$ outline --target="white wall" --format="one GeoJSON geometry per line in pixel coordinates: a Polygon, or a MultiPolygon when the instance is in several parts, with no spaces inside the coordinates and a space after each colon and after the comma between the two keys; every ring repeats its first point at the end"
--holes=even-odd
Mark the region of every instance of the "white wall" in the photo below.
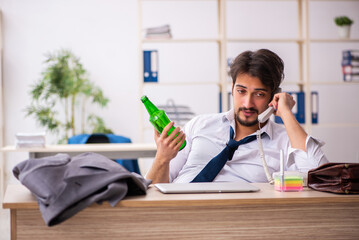
{"type": "MultiPolygon", "coordinates": [[[[29,93],[30,85],[39,79],[44,68],[45,53],[62,48],[69,48],[80,58],[85,69],[89,72],[91,80],[101,87],[105,95],[110,98],[110,102],[105,110],[94,109],[105,119],[106,124],[116,133],[129,137],[136,142],[138,135],[138,64],[138,36],[137,1],[131,0],[60,0],[1,0],[0,5],[3,15],[3,89],[4,97],[5,145],[14,145],[14,135],[18,132],[29,132],[44,131],[35,122],[32,117],[25,118],[24,108],[30,103],[29,93]]],[[[7,165],[8,173],[16,163],[26,158],[26,154],[7,154],[7,165]]],[[[48,133],[47,143],[56,143],[56,138],[48,133]]]]}

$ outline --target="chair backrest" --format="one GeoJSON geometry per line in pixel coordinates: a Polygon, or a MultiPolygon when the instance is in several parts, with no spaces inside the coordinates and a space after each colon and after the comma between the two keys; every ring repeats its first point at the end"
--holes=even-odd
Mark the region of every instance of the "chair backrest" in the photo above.
{"type": "MultiPolygon", "coordinates": [[[[111,134],[106,134],[97,133],[93,134],[82,134],[70,137],[68,143],[71,144],[85,144],[104,143],[131,143],[131,141],[129,138],[117,135],[111,134]]],[[[141,175],[137,159],[126,160],[122,159],[115,159],[113,160],[120,164],[124,167],[131,172],[135,172],[141,175]]]]}
{"type": "Polygon", "coordinates": [[[109,139],[106,135],[102,134],[92,134],[92,136],[91,134],[86,142],[86,144],[93,143],[110,143],[109,139]]]}

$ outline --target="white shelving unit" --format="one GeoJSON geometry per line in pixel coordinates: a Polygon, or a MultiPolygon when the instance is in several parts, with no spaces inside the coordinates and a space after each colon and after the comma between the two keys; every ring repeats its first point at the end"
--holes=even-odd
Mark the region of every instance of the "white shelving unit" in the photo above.
{"type": "MultiPolygon", "coordinates": [[[[226,62],[224,54],[222,57],[224,43],[222,31],[223,26],[220,26],[222,13],[220,12],[222,1],[212,0],[178,1],[179,0],[169,1],[158,1],[138,0],[139,11],[139,65],[141,66],[139,84],[139,98],[146,93],[146,89],[159,89],[155,92],[150,90],[149,98],[157,105],[161,105],[166,104],[165,98],[161,98],[155,93],[166,94],[165,88],[170,89],[166,97],[176,95],[181,95],[193,96],[196,89],[206,88],[210,90],[210,105],[216,106],[199,113],[206,113],[219,111],[219,93],[226,89],[222,87],[226,80],[226,67],[221,74],[223,63],[221,62],[226,62]],[[172,14],[176,14],[174,10],[168,4],[172,2],[175,6],[185,12],[190,2],[196,3],[193,5],[198,9],[209,5],[211,14],[207,14],[207,21],[214,23],[208,27],[210,33],[194,36],[188,33],[188,29],[180,30],[186,34],[179,35],[173,32],[174,37],[170,39],[144,39],[142,29],[147,26],[142,23],[146,20],[143,16],[146,5],[153,3],[157,6],[164,4],[168,9],[172,10],[172,14]],[[206,51],[209,51],[212,59],[211,66],[211,71],[212,75],[206,74],[207,78],[201,78],[197,72],[197,78],[189,76],[188,80],[183,78],[179,80],[177,76],[181,63],[175,62],[178,66],[165,73],[161,72],[163,65],[161,61],[176,47],[180,48],[185,52],[187,48],[197,51],[193,54],[188,54],[188,58],[193,58],[201,60],[199,56],[207,54],[206,51]],[[160,71],[158,83],[143,82],[143,49],[159,49],[159,67],[160,71]]],[[[148,121],[148,115],[142,103],[139,103],[141,137],[142,141],[146,142],[145,131],[150,135],[147,139],[153,140],[153,130],[148,121]]],[[[179,105],[187,105],[191,107],[194,105],[195,110],[203,110],[198,102],[193,104],[189,101],[181,101],[175,98],[175,103],[179,105]]],[[[174,19],[164,13],[168,12],[164,10],[163,16],[176,24],[174,19]]],[[[200,23],[194,23],[199,28],[205,27],[204,20],[200,23]]],[[[191,65],[189,71],[196,72],[196,69],[191,65]]],[[[178,53],[186,58],[185,53],[178,53]]],[[[194,18],[194,13],[190,17],[194,18]]]]}
{"type": "MultiPolygon", "coordinates": [[[[320,139],[327,136],[322,129],[329,129],[356,128],[359,133],[359,114],[357,109],[353,121],[344,121],[337,119],[329,120],[330,107],[327,103],[334,99],[324,88],[350,89],[359,92],[359,82],[343,82],[340,75],[341,50],[350,48],[359,49],[359,33],[358,28],[352,30],[352,39],[339,39],[335,33],[322,30],[335,28],[333,20],[335,15],[347,15],[354,19],[355,24],[359,25],[359,0],[353,0],[256,0],[252,1],[246,0],[194,0],[190,1],[166,0],[139,0],[139,57],[141,69],[140,79],[139,96],[145,93],[144,89],[148,86],[163,88],[180,86],[209,85],[218,85],[218,92],[222,92],[220,101],[222,111],[226,111],[230,106],[227,98],[231,83],[228,79],[227,72],[227,59],[245,50],[254,50],[260,48],[268,48],[278,53],[283,59],[288,74],[283,83],[283,91],[305,91],[305,112],[306,118],[303,127],[310,133],[314,132],[320,139]],[[178,81],[170,83],[161,81],[161,74],[158,83],[143,83],[143,62],[142,51],[146,45],[153,46],[157,44],[156,46],[182,44],[212,44],[216,46],[218,52],[217,57],[217,76],[215,80],[207,81],[178,81]],[[142,15],[142,4],[155,3],[157,8],[163,3],[167,5],[162,9],[165,13],[169,4],[179,4],[194,3],[208,5],[210,9],[215,5],[215,13],[216,23],[212,22],[216,31],[216,36],[206,37],[197,37],[186,36],[182,38],[177,37],[175,31],[173,39],[144,40],[142,36],[143,23],[147,20],[142,15]],[[319,124],[312,124],[311,113],[311,91],[319,91],[320,106],[319,113],[319,124]],[[318,46],[328,46],[325,52],[327,56],[318,56],[318,46]],[[253,25],[258,16],[269,21],[260,23],[263,27],[253,25]],[[277,7],[284,7],[287,11],[275,11],[277,7]],[[320,26],[319,32],[324,32],[324,34],[315,34],[320,26]],[[329,75],[322,79],[321,73],[329,75]],[[319,60],[322,68],[317,67],[319,60]],[[277,25],[286,28],[281,30],[277,25]]],[[[147,121],[144,108],[140,102],[140,114],[141,133],[145,132],[147,121]]],[[[354,102],[358,99],[353,97],[348,102],[354,102]]],[[[165,14],[163,24],[168,23],[165,14]]],[[[332,149],[334,144],[330,143],[328,148],[332,149]]],[[[185,12],[181,15],[188,20],[185,12]]],[[[200,16],[206,11],[205,6],[200,16]]],[[[340,159],[329,159],[334,162],[340,159]]],[[[345,104],[342,99],[337,100],[345,104]]],[[[147,128],[152,128],[148,123],[147,128]]],[[[208,104],[204,100],[202,104],[208,104]]],[[[357,157],[359,162],[359,151],[357,157]]],[[[350,114],[346,113],[349,119],[350,114]]],[[[351,151],[356,151],[354,147],[351,151]]]]}
{"type": "MultiPolygon", "coordinates": [[[[322,65],[330,61],[338,60],[338,66],[340,66],[341,55],[341,51],[347,49],[359,49],[358,28],[354,29],[352,25],[352,37],[349,39],[340,39],[335,35],[330,35],[326,34],[322,35],[316,34],[314,25],[313,29],[307,28],[307,34],[308,58],[306,62],[311,73],[308,77],[308,89],[313,90],[319,90],[322,95],[321,101],[327,103],[319,109],[322,114],[320,115],[319,124],[314,125],[310,125],[310,130],[313,134],[317,134],[322,136],[326,136],[328,132],[339,132],[349,136],[342,139],[338,134],[334,134],[331,138],[332,143],[325,149],[330,152],[338,151],[337,144],[340,145],[340,142],[347,142],[341,140],[348,139],[348,143],[354,140],[349,140],[351,134],[345,134],[346,129],[353,129],[353,133],[359,129],[358,111],[355,111],[356,107],[359,102],[359,98],[353,98],[354,95],[348,92],[348,99],[337,98],[335,94],[329,94],[329,91],[335,92],[340,91],[347,91],[344,89],[349,89],[354,92],[359,92],[359,82],[343,82],[342,75],[337,69],[318,69],[324,76],[319,76],[314,72],[316,69],[316,63],[319,59],[314,56],[310,58],[309,53],[317,52],[315,48],[325,48],[330,54],[326,54],[321,58],[325,59],[322,65]],[[336,121],[336,115],[342,115],[346,113],[347,119],[340,118],[336,121]],[[353,114],[346,111],[353,108],[353,114]],[[353,117],[354,121],[350,122],[351,114],[353,117]],[[337,139],[337,143],[333,142],[337,139]]],[[[347,15],[353,18],[357,18],[353,21],[358,23],[359,0],[353,0],[336,1],[332,0],[325,1],[321,0],[306,0],[305,5],[307,14],[308,24],[310,27],[310,21],[313,21],[315,15],[322,6],[332,6],[327,10],[328,14],[319,19],[317,25],[321,23],[320,21],[326,21],[330,20],[334,26],[333,17],[340,15],[347,15]],[[341,8],[346,4],[351,5],[351,7],[341,8]]],[[[333,161],[359,161],[359,151],[348,157],[343,156],[351,147],[350,144],[347,150],[341,149],[341,153],[332,158],[333,161]]],[[[355,151],[355,146],[353,146],[351,151],[355,151]]],[[[326,11],[325,7],[324,9],[319,11],[326,11]]],[[[333,156],[335,154],[328,154],[333,156]]]]}

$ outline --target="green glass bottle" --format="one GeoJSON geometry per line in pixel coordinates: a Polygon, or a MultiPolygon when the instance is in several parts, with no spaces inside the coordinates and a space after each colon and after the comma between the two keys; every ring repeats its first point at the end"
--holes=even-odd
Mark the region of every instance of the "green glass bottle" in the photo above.
{"type": "MultiPolygon", "coordinates": [[[[167,125],[171,122],[164,111],[157,108],[147,97],[148,96],[143,96],[142,95],[141,100],[145,106],[150,116],[150,119],[149,119],[151,123],[159,133],[163,133],[162,132],[166,125],[167,125]]],[[[179,150],[182,150],[186,145],[186,141],[184,141],[179,150]]],[[[168,134],[169,135],[175,128],[176,127],[172,126],[168,134]]]]}

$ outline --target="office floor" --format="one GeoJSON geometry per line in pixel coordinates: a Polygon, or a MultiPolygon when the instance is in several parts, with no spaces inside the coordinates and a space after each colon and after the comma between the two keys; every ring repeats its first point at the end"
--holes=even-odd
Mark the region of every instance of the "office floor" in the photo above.
{"type": "MultiPolygon", "coordinates": [[[[0,207],[0,240],[10,240],[10,211],[7,209],[2,209],[4,208],[0,207]]],[[[0,200],[0,206],[1,206],[2,206],[2,200],[0,200]]]]}

